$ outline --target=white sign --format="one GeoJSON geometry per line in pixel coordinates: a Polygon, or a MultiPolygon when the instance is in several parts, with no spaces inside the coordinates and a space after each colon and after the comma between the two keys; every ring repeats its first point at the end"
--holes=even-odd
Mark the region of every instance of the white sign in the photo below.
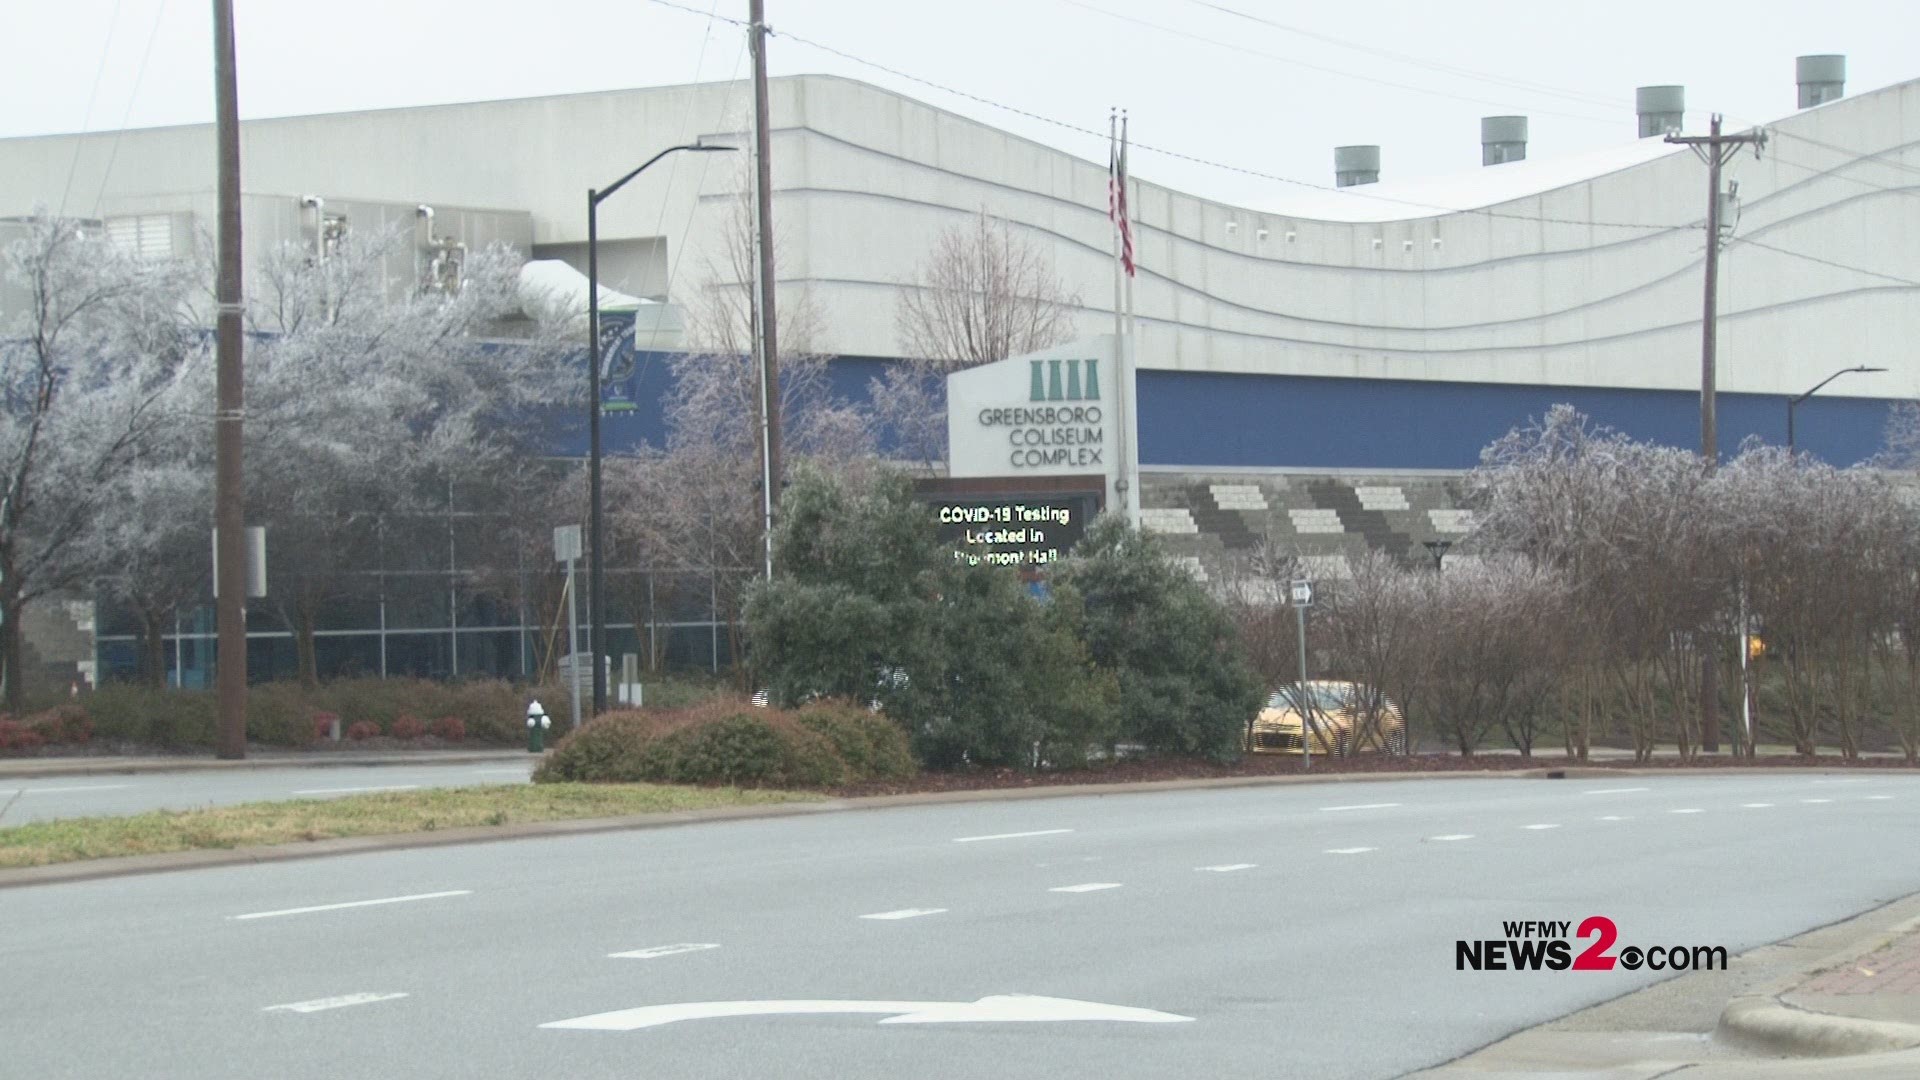
{"type": "Polygon", "coordinates": [[[580,559],[582,552],[582,531],[580,525],[557,526],[553,532],[553,541],[556,561],[565,562],[580,559]]]}
{"type": "Polygon", "coordinates": [[[631,1031],[689,1020],[749,1016],[843,1014],[887,1014],[880,1024],[999,1022],[1039,1022],[1094,1021],[1142,1023],[1190,1023],[1194,1018],[1146,1009],[1032,995],[1011,994],[984,997],[973,1002],[829,1000],[778,1000],[703,1002],[657,1005],[591,1015],[541,1024],[541,1028],[610,1031],[631,1031]]]}
{"type": "Polygon", "coordinates": [[[1295,579],[1290,584],[1291,601],[1294,606],[1302,607],[1311,606],[1313,602],[1314,588],[1313,584],[1310,580],[1302,579],[1295,579]]]}
{"type": "Polygon", "coordinates": [[[1049,476],[1100,476],[1107,479],[1106,506],[1125,505],[1112,483],[1120,475],[1122,442],[1116,339],[1108,334],[954,373],[947,377],[949,476],[956,478],[1019,478],[1049,476]]]}

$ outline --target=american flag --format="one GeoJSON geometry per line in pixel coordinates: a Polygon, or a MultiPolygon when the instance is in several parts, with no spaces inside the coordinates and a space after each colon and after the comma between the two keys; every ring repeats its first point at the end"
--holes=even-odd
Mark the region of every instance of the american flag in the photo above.
{"type": "Polygon", "coordinates": [[[1126,156],[1124,134],[1120,143],[1110,149],[1109,216],[1119,231],[1120,241],[1120,258],[1126,274],[1130,277],[1135,275],[1134,251],[1126,189],[1126,156]]]}

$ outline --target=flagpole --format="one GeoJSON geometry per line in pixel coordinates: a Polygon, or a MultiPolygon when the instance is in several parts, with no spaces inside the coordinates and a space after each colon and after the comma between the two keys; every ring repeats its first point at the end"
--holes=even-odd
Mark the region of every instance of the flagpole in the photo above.
{"type": "MultiPolygon", "coordinates": [[[[1127,427],[1123,435],[1125,442],[1121,465],[1126,482],[1125,507],[1128,525],[1137,531],[1140,527],[1141,514],[1137,432],[1136,343],[1137,326],[1134,307],[1134,273],[1127,273],[1124,282],[1125,334],[1122,356],[1121,384],[1125,405],[1122,421],[1127,427]]],[[[1125,199],[1124,206],[1131,234],[1134,200],[1127,168],[1127,120],[1123,110],[1121,122],[1120,163],[1120,181],[1125,199]]],[[[1134,259],[1136,270],[1139,256],[1136,250],[1134,259]]]]}
{"type": "Polygon", "coordinates": [[[1126,467],[1129,434],[1125,348],[1125,318],[1121,226],[1116,214],[1120,180],[1117,110],[1110,110],[1109,125],[1110,147],[1108,197],[1112,244],[1114,284],[1113,312],[1114,316],[1113,342],[1115,399],[1118,439],[1115,463],[1118,506],[1109,504],[1106,510],[1124,512],[1131,525],[1136,516],[1127,512],[1128,502],[1126,467]]]}

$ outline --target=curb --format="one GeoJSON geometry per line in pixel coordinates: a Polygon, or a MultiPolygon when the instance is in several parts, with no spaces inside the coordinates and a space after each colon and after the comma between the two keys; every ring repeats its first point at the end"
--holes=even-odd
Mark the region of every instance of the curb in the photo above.
{"type": "MultiPolygon", "coordinates": [[[[610,818],[564,820],[343,838],[254,847],[202,850],[62,862],[43,866],[0,869],[0,889],[185,870],[500,841],[642,830],[678,825],[924,805],[1029,800],[1311,784],[1480,779],[1585,779],[1624,776],[1777,775],[1781,768],[1627,769],[1568,766],[1520,770],[1468,770],[1422,773],[1336,773],[1198,778],[1107,784],[1069,784],[852,797],[827,800],[695,811],[674,811],[610,818]]],[[[1857,768],[1793,770],[1806,773],[1913,772],[1909,769],[1877,770],[1857,768]]],[[[268,762],[242,762],[236,764],[275,767],[268,762]]]]}
{"type": "Polygon", "coordinates": [[[405,752],[352,758],[317,755],[313,760],[282,757],[267,757],[227,760],[208,758],[164,758],[142,759],[110,758],[96,761],[80,758],[39,760],[25,759],[0,763],[0,781],[72,776],[111,775],[212,771],[249,771],[273,769],[459,765],[541,760],[541,756],[521,751],[460,751],[461,756],[425,752],[416,757],[405,752]]]}
{"type": "Polygon", "coordinates": [[[1814,974],[1858,960],[1906,934],[1920,931],[1920,917],[1905,920],[1882,933],[1835,952],[1766,987],[1735,998],[1725,1007],[1714,1032],[1714,1038],[1740,1048],[1793,1057],[1826,1057],[1878,1053],[1920,1048],[1920,1025],[1817,1012],[1788,1004],[1780,999],[1798,988],[1814,974]]]}
{"type": "Polygon", "coordinates": [[[1747,995],[1735,999],[1725,1008],[1713,1034],[1715,1039],[1743,1049],[1790,1057],[1831,1057],[1889,1052],[1920,1047],[1920,1026],[1813,1012],[1786,1005],[1765,995],[1747,995]]]}

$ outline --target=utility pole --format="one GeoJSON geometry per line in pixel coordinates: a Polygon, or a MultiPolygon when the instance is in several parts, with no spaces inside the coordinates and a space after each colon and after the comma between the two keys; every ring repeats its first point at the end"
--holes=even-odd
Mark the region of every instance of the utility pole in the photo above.
{"type": "Polygon", "coordinates": [[[246,750],[247,647],[244,606],[248,587],[242,460],[243,434],[242,278],[239,138],[232,0],[213,0],[216,110],[218,251],[217,310],[216,508],[217,658],[218,758],[244,759],[246,750]]]}
{"type": "Polygon", "coordinates": [[[781,419],[775,300],[776,286],[772,220],[769,95],[767,79],[766,40],[769,31],[765,21],[764,0],[750,0],[750,41],[753,65],[755,113],[754,160],[756,271],[758,276],[757,319],[759,362],[760,419],[762,431],[763,535],[766,575],[771,580],[773,516],[781,488],[781,419]]]}
{"type": "MultiPolygon", "coordinates": [[[[1708,166],[1709,188],[1702,329],[1701,454],[1708,474],[1717,469],[1717,295],[1719,255],[1722,242],[1722,169],[1743,146],[1753,145],[1756,158],[1768,139],[1763,129],[1729,135],[1723,134],[1721,113],[1712,114],[1709,136],[1685,136],[1674,134],[1664,136],[1667,143],[1690,146],[1708,166]]],[[[1718,671],[1715,650],[1709,650],[1703,659],[1701,706],[1701,750],[1712,753],[1719,750],[1718,671]]]]}

